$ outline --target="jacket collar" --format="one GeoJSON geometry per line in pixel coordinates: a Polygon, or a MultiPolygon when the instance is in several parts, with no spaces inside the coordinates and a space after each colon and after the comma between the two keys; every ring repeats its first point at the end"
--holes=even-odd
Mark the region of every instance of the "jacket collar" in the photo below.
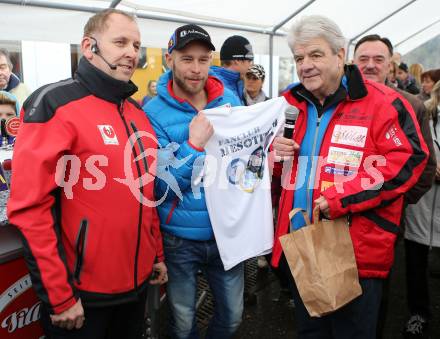
{"type": "MultiPolygon", "coordinates": [[[[368,93],[364,81],[363,77],[361,73],[356,65],[344,65],[344,76],[340,86],[345,88],[347,95],[347,99],[353,101],[361,99],[365,97],[368,93]]],[[[309,97],[314,97],[302,84],[298,84],[290,89],[291,94],[300,102],[304,100],[304,96],[309,97]]]]}
{"type": "Polygon", "coordinates": [[[94,95],[104,100],[118,104],[132,95],[138,90],[137,86],[132,81],[126,82],[115,79],[91,64],[86,58],[82,57],[79,64],[78,69],[74,77],[82,84],[94,95]]]}
{"type": "Polygon", "coordinates": [[[236,71],[217,66],[211,66],[212,70],[220,76],[226,81],[229,83],[235,83],[239,81],[240,79],[240,73],[236,71]]]}
{"type": "Polygon", "coordinates": [[[20,84],[20,78],[16,75],[13,73],[12,72],[8,83],[6,88],[3,90],[8,92],[10,91],[16,87],[20,84]]]}

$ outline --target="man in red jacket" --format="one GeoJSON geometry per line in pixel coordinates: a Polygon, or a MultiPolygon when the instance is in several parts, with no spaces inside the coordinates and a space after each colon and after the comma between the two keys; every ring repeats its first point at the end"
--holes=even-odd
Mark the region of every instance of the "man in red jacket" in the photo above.
{"type": "Polygon", "coordinates": [[[153,184],[155,169],[153,161],[157,147],[154,131],[143,112],[131,96],[138,88],[130,81],[139,60],[140,34],[135,18],[121,11],[111,9],[99,13],[90,18],[85,27],[81,47],[83,55],[74,78],[45,86],[34,92],[24,105],[22,113],[23,121],[16,141],[8,216],[11,223],[17,226],[22,234],[26,259],[34,287],[41,301],[41,323],[49,338],[141,338],[148,281],[153,271],[158,275],[150,282],[157,284],[167,281],[159,223],[155,208],[149,202],[154,201],[153,184]],[[145,157],[145,149],[151,156],[145,157]]]}
{"type": "Polygon", "coordinates": [[[274,139],[273,147],[279,156],[288,157],[293,161],[291,169],[284,181],[277,226],[277,237],[273,252],[273,265],[285,261],[278,238],[291,230],[305,226],[301,217],[289,221],[289,210],[297,207],[307,210],[311,216],[314,205],[318,205],[323,215],[331,219],[348,215],[350,222],[350,230],[363,294],[342,308],[329,315],[318,318],[311,318],[304,307],[293,280],[292,285],[300,338],[374,338],[376,334],[377,315],[381,298],[382,280],[386,277],[393,262],[393,247],[399,227],[404,193],[415,184],[426,165],[428,150],[422,137],[411,106],[394,91],[383,85],[363,79],[357,67],[345,65],[345,40],[338,26],[328,18],[320,16],[310,16],[302,19],[292,27],[288,40],[294,57],[300,82],[285,93],[286,100],[300,110],[292,140],[281,137],[274,139]]]}

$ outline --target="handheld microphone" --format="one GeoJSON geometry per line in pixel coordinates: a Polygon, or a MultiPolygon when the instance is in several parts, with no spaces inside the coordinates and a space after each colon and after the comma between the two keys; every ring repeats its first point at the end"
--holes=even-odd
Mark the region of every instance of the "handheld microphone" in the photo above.
{"type": "Polygon", "coordinates": [[[298,108],[294,106],[290,106],[286,109],[285,114],[285,125],[284,130],[283,137],[290,139],[292,138],[295,125],[299,112],[298,108]]]}
{"type": "Polygon", "coordinates": [[[8,145],[8,134],[6,130],[6,121],[5,119],[1,119],[1,125],[0,130],[2,138],[2,146],[4,146],[4,147],[8,145]]]}
{"type": "Polygon", "coordinates": [[[91,37],[95,42],[96,43],[92,44],[91,49],[92,53],[96,54],[98,56],[108,65],[111,70],[115,70],[117,69],[117,65],[112,64],[107,61],[101,54],[99,49],[97,40],[95,38],[91,37]]]}

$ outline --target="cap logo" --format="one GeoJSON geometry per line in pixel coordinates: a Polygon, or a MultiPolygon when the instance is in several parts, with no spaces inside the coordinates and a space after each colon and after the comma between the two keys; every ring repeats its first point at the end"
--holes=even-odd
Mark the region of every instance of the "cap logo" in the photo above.
{"type": "Polygon", "coordinates": [[[194,29],[190,29],[192,30],[185,30],[180,32],[180,37],[182,38],[189,34],[198,34],[203,36],[207,38],[209,37],[208,34],[202,32],[194,29]]]}
{"type": "Polygon", "coordinates": [[[247,54],[246,52],[245,58],[253,59],[254,55],[253,54],[252,46],[250,44],[246,44],[245,47],[247,51],[247,54]]]}

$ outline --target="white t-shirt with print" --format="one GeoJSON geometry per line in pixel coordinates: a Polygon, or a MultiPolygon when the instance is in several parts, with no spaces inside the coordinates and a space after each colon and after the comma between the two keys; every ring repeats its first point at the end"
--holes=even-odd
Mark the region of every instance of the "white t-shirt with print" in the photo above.
{"type": "Polygon", "coordinates": [[[206,202],[216,241],[225,270],[229,269],[241,262],[252,257],[269,253],[272,249],[274,234],[270,184],[271,176],[269,172],[268,150],[270,145],[280,129],[284,126],[285,112],[289,105],[283,96],[254,105],[236,107],[224,106],[203,111],[214,126],[214,134],[205,147],[206,155],[203,173],[203,184],[205,191],[206,202]]]}

